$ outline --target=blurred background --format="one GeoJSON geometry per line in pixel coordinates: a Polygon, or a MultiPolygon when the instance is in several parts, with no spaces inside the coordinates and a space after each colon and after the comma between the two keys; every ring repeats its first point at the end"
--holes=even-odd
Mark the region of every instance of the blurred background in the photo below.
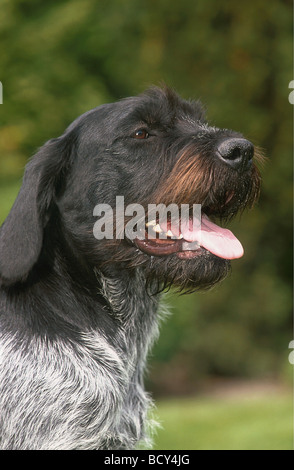
{"type": "Polygon", "coordinates": [[[209,123],[237,130],[263,149],[269,159],[262,169],[263,187],[259,204],[230,226],[245,248],[245,257],[234,262],[231,276],[211,292],[186,296],[167,295],[166,302],[172,314],[162,324],[160,338],[151,354],[147,385],[156,400],[156,414],[162,426],[155,437],[155,449],[292,449],[292,369],[288,359],[292,337],[292,106],[289,102],[289,82],[293,79],[292,58],[292,0],[250,0],[246,2],[207,0],[182,0],[178,2],[167,0],[79,0],[47,2],[40,0],[1,0],[0,17],[0,80],[3,85],[3,103],[0,107],[0,224],[4,220],[18,191],[25,162],[47,139],[60,135],[68,124],[80,114],[100,104],[138,93],[150,85],[164,82],[173,87],[185,98],[200,98],[206,106],[209,123]]]}

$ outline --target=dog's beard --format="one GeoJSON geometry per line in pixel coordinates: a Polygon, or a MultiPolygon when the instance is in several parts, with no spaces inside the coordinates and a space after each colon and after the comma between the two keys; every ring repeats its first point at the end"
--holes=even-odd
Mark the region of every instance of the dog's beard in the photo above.
{"type": "Polygon", "coordinates": [[[207,290],[224,279],[230,271],[230,261],[216,256],[204,249],[200,248],[197,255],[192,258],[179,259],[176,253],[166,256],[151,256],[144,253],[132,245],[127,245],[127,241],[122,241],[116,245],[112,244],[112,249],[107,241],[108,247],[103,248],[105,262],[99,265],[103,271],[103,266],[120,265],[122,270],[125,269],[130,270],[140,268],[144,273],[146,280],[146,285],[152,294],[174,287],[178,292],[187,293],[200,290],[207,290]],[[105,258],[106,253],[113,253],[107,258],[105,258]]]}
{"type": "Polygon", "coordinates": [[[187,293],[200,290],[206,290],[212,287],[226,277],[230,271],[230,261],[219,258],[205,250],[203,254],[192,259],[179,260],[177,256],[173,255],[163,258],[159,258],[155,257],[150,259],[149,263],[146,263],[145,269],[147,284],[150,285],[151,289],[157,291],[174,287],[178,292],[187,293]]]}

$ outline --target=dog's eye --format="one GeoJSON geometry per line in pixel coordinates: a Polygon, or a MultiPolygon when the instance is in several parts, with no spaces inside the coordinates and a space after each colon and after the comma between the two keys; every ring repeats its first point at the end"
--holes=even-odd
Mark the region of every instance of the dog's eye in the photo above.
{"type": "Polygon", "coordinates": [[[144,129],[140,129],[135,132],[134,137],[137,139],[147,139],[149,136],[148,132],[144,129]]]}

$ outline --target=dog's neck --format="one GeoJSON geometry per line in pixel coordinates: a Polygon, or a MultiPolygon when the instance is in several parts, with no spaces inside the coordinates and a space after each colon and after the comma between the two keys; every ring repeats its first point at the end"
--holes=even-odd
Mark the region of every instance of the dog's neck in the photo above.
{"type": "Polygon", "coordinates": [[[135,373],[141,377],[143,373],[148,352],[159,335],[159,303],[161,295],[151,295],[146,286],[146,281],[143,270],[139,268],[134,270],[132,277],[129,272],[127,277],[123,271],[117,272],[110,270],[107,273],[96,270],[97,279],[101,286],[100,291],[108,306],[109,315],[114,318],[119,331],[123,331],[123,339],[126,347],[125,356],[128,360],[126,366],[134,369],[135,373]]]}

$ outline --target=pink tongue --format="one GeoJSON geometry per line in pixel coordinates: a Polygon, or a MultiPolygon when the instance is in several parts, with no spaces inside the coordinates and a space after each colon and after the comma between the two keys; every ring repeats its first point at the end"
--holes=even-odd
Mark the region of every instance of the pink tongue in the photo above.
{"type": "Polygon", "coordinates": [[[182,223],[181,228],[181,232],[185,240],[189,242],[198,241],[201,246],[217,256],[226,259],[234,259],[242,257],[244,253],[243,247],[238,239],[233,234],[230,230],[222,228],[212,222],[204,215],[202,215],[201,230],[199,226],[193,229],[193,224],[191,218],[188,223],[182,223]]]}

